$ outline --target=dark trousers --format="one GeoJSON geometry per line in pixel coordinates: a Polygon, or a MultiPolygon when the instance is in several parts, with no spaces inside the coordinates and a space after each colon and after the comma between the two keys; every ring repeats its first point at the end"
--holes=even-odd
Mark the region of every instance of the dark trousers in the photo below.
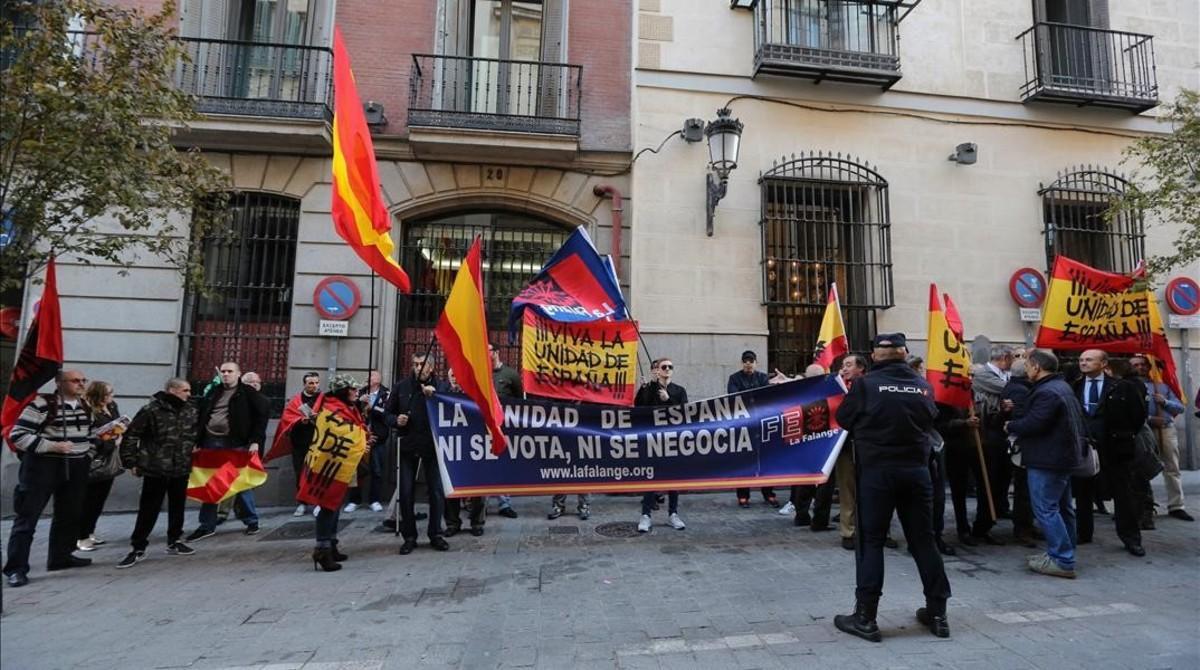
{"type": "Polygon", "coordinates": [[[293,448],[291,454],[291,459],[293,466],[296,491],[299,492],[300,488],[300,482],[309,446],[300,447],[293,443],[293,448]]]}
{"type": "Polygon", "coordinates": [[[946,457],[946,478],[949,483],[956,524],[956,530],[959,535],[972,535],[981,536],[988,533],[995,524],[988,508],[983,480],[983,472],[975,446],[969,440],[959,444],[947,444],[945,451],[946,457]],[[970,524],[966,503],[970,480],[973,475],[975,481],[977,506],[974,526],[970,524]]]}
{"type": "Polygon", "coordinates": [[[376,445],[358,469],[358,479],[359,485],[349,489],[347,501],[357,504],[364,503],[363,488],[367,488],[366,503],[382,503],[382,500],[390,498],[390,496],[385,496],[383,475],[384,469],[384,463],[387,456],[386,441],[380,440],[376,445]]]}
{"type": "Polygon", "coordinates": [[[330,508],[322,507],[315,518],[315,531],[316,547],[321,548],[328,548],[337,542],[337,535],[341,505],[340,503],[330,508]]]}
{"type": "Polygon", "coordinates": [[[829,478],[824,484],[796,486],[792,487],[792,502],[796,509],[796,518],[803,518],[809,511],[811,504],[811,526],[818,528],[829,527],[833,494],[836,487],[836,467],[830,474],[829,478]]]}
{"type": "MultiPolygon", "coordinates": [[[[1010,516],[1010,507],[1008,493],[1011,477],[1011,463],[1007,439],[1001,437],[997,439],[984,439],[982,444],[987,466],[987,473],[997,515],[1010,516]]],[[[983,482],[979,480],[977,495],[986,507],[986,492],[983,488],[983,482]]]]}
{"type": "Polygon", "coordinates": [[[877,603],[882,593],[884,578],[884,542],[893,513],[897,514],[922,581],[927,604],[936,612],[944,612],[945,603],[951,593],[941,557],[935,544],[931,518],[933,491],[928,465],[904,467],[864,467],[859,473],[857,489],[858,514],[857,519],[859,539],[856,550],[857,601],[869,604],[877,603]]]}
{"type": "MultiPolygon", "coordinates": [[[[652,492],[648,492],[643,495],[641,508],[642,507],[642,515],[650,515],[656,503],[656,499],[657,493],[652,492]]],[[[668,499],[668,514],[674,514],[678,512],[679,491],[671,491],[667,493],[668,499]]]]}
{"type": "Polygon", "coordinates": [[[142,486],[135,525],[131,538],[132,549],[143,552],[147,548],[149,535],[155,526],[165,497],[167,501],[168,513],[167,544],[169,545],[179,540],[183,535],[188,475],[173,478],[143,476],[142,486]]]}
{"type": "Polygon", "coordinates": [[[54,510],[49,539],[48,564],[65,563],[77,546],[79,518],[90,467],[90,458],[66,458],[27,453],[22,458],[13,497],[13,512],[15,516],[9,539],[6,564],[3,569],[4,574],[27,574],[29,570],[29,555],[38,520],[47,503],[54,497],[54,510]]]}
{"type": "Polygon", "coordinates": [[[1108,492],[1113,502],[1113,517],[1119,539],[1126,544],[1141,544],[1140,520],[1142,508],[1142,500],[1136,492],[1129,461],[1107,461],[1101,452],[1100,475],[1089,479],[1072,478],[1072,490],[1075,500],[1077,520],[1077,534],[1080,542],[1091,541],[1094,533],[1093,506],[1098,486],[1103,486],[1108,492]]]}
{"type": "Polygon", "coordinates": [[[85,488],[81,511],[78,533],[78,540],[86,539],[93,534],[113,485],[115,478],[109,478],[100,480],[89,480],[85,488]]]}
{"type": "Polygon", "coordinates": [[[941,451],[931,451],[929,467],[932,488],[931,517],[932,531],[936,537],[941,537],[944,530],[944,512],[946,496],[945,459],[945,449],[941,451]]]}
{"type": "Polygon", "coordinates": [[[443,535],[441,524],[445,511],[445,499],[436,458],[431,454],[423,457],[419,454],[411,451],[401,451],[399,455],[400,461],[400,491],[399,504],[401,515],[401,534],[405,540],[415,540],[418,536],[414,507],[415,501],[415,488],[418,471],[422,471],[427,488],[429,509],[427,535],[431,539],[443,535]]]}
{"type": "Polygon", "coordinates": [[[1020,535],[1031,534],[1033,530],[1033,513],[1028,484],[1028,471],[1024,468],[1015,466],[1010,469],[1013,487],[1012,517],[1014,534],[1020,535]]]}
{"type": "MultiPolygon", "coordinates": [[[[764,502],[775,497],[775,495],[773,487],[768,486],[760,488],[764,502]]],[[[736,491],[737,498],[740,500],[745,499],[749,499],[751,492],[751,488],[738,488],[736,491]]]]}
{"type": "MultiPolygon", "coordinates": [[[[477,496],[465,499],[471,528],[484,527],[486,514],[486,498],[477,496]]],[[[462,525],[461,512],[464,500],[463,498],[446,498],[445,503],[445,523],[448,528],[461,529],[462,525]]]]}

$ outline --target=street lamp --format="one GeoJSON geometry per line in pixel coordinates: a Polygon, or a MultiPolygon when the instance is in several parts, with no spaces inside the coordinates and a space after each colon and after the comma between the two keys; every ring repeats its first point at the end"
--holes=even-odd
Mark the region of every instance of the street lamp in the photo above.
{"type": "Polygon", "coordinates": [[[707,140],[710,160],[709,165],[713,170],[706,175],[706,191],[707,195],[706,228],[707,236],[711,237],[714,233],[714,214],[717,203],[726,195],[729,172],[737,167],[738,156],[743,125],[740,120],[730,117],[731,111],[728,107],[718,110],[717,119],[708,123],[704,130],[704,134],[707,140]]]}

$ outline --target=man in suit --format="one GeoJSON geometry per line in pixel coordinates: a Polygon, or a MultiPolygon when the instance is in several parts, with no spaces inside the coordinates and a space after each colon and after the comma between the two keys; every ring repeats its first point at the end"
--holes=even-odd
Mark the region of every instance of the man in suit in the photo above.
{"type": "MultiPolygon", "coordinates": [[[[1117,534],[1128,552],[1135,556],[1145,556],[1140,530],[1141,501],[1135,493],[1130,466],[1135,454],[1135,436],[1147,419],[1146,391],[1139,382],[1115,378],[1107,372],[1108,355],[1102,350],[1087,350],[1080,355],[1079,366],[1082,376],[1073,384],[1073,391],[1084,407],[1088,436],[1096,449],[1100,460],[1100,475],[1113,500],[1117,534]]],[[[1076,503],[1079,543],[1090,542],[1093,534],[1092,500],[1095,478],[1073,478],[1072,487],[1076,503]]]]}

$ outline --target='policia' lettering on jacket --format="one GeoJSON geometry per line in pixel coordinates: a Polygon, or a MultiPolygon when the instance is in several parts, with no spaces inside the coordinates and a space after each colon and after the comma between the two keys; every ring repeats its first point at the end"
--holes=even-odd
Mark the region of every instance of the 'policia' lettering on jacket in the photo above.
{"type": "Polygon", "coordinates": [[[933,427],[937,412],[931,388],[903,359],[878,363],[863,377],[854,383],[835,414],[838,423],[849,432],[854,441],[855,459],[860,466],[925,466],[928,462],[930,445],[926,434],[933,427]]]}

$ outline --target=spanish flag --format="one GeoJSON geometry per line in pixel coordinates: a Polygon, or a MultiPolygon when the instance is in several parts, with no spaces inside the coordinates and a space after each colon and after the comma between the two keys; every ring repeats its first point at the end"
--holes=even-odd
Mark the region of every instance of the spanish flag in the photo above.
{"type": "Polygon", "coordinates": [[[1151,304],[1157,312],[1156,301],[1152,293],[1134,287],[1139,275],[1125,275],[1102,271],[1060,255],[1055,258],[1036,342],[1036,347],[1073,351],[1101,349],[1111,353],[1132,353],[1154,349],[1154,333],[1163,331],[1152,323],[1151,304]]]}
{"type": "Polygon", "coordinates": [[[203,503],[218,503],[244,491],[255,488],[266,482],[267,474],[257,453],[236,449],[198,449],[192,455],[192,466],[187,487],[187,497],[203,503]]]}
{"type": "Polygon", "coordinates": [[[502,431],[503,411],[494,388],[493,371],[489,347],[482,283],[481,252],[481,238],[477,236],[458,272],[435,331],[451,369],[466,395],[477,404],[485,425],[492,437],[492,452],[501,454],[507,446],[507,440],[502,431]]]}
{"type": "Polygon", "coordinates": [[[821,366],[827,371],[831,369],[836,359],[848,353],[848,342],[842,317],[836,283],[831,283],[826,307],[821,324],[815,349],[814,363],[821,366]]]}
{"type": "MultiPolygon", "coordinates": [[[[959,408],[969,408],[973,402],[970,373],[971,362],[969,352],[959,335],[952,328],[940,304],[936,285],[931,283],[929,298],[928,352],[926,364],[926,378],[934,390],[934,398],[936,402],[959,408]]],[[[961,332],[962,326],[955,309],[956,328],[961,332]]]]}
{"type": "Polygon", "coordinates": [[[358,464],[367,452],[366,428],[360,413],[357,409],[332,396],[323,396],[316,407],[314,439],[306,457],[296,498],[298,502],[334,509],[341,505],[348,489],[355,479],[358,464]]]}
{"type": "Polygon", "coordinates": [[[389,234],[391,223],[381,191],[373,146],[340,29],[335,27],[334,40],[334,102],[332,171],[333,175],[332,214],[335,230],[372,270],[406,294],[411,291],[410,279],[394,258],[395,248],[389,234]]]}

